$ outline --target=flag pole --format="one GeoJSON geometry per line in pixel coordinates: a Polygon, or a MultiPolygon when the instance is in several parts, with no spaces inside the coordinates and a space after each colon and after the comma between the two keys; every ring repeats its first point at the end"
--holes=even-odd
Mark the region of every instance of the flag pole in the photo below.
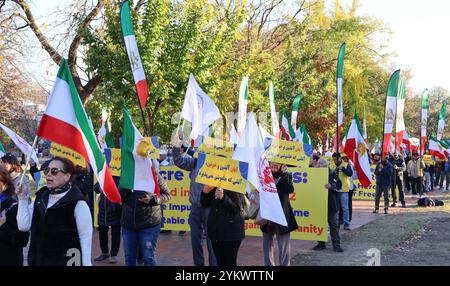
{"type": "Polygon", "coordinates": [[[29,166],[29,162],[35,147],[37,143],[38,137],[39,136],[35,136],[31,149],[31,151],[28,155],[27,153],[25,164],[25,168],[22,173],[19,184],[19,188],[22,185],[24,178],[29,166]]]}

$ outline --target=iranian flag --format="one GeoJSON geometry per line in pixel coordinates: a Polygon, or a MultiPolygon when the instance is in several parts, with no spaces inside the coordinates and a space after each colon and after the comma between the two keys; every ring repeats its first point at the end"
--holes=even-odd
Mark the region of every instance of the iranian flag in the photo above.
{"type": "Polygon", "coordinates": [[[404,111],[406,96],[406,86],[405,79],[401,78],[398,90],[397,97],[397,109],[396,124],[396,134],[395,139],[396,137],[395,148],[395,153],[399,154],[398,153],[400,149],[400,146],[403,140],[403,138],[406,132],[405,128],[404,117],[404,111]]]}
{"type": "Polygon", "coordinates": [[[147,102],[148,94],[148,86],[140,56],[135,36],[134,31],[133,25],[130,13],[130,8],[129,1],[124,1],[121,6],[120,15],[120,19],[122,32],[130,64],[132,70],[138,96],[141,108],[144,108],[147,102]]]}
{"type": "Polygon", "coordinates": [[[409,134],[405,131],[402,141],[402,145],[403,143],[408,151],[412,152],[411,145],[411,140],[409,134]]]}
{"type": "Polygon", "coordinates": [[[429,108],[428,101],[428,90],[426,89],[423,94],[422,97],[422,101],[421,120],[421,154],[424,154],[427,136],[427,132],[428,112],[428,106],[429,108]]]}
{"type": "Polygon", "coordinates": [[[0,158],[4,156],[6,153],[6,152],[1,142],[0,143],[0,158]]]}
{"type": "Polygon", "coordinates": [[[110,134],[110,127],[109,123],[107,119],[107,115],[106,110],[102,110],[102,116],[101,127],[97,135],[97,138],[99,143],[102,150],[103,151],[107,148],[114,148],[114,146],[111,135],[110,134]]]}
{"type": "Polygon", "coordinates": [[[244,77],[241,82],[239,94],[238,119],[238,126],[237,131],[238,135],[242,134],[243,131],[245,127],[247,116],[247,109],[249,93],[248,84],[249,79],[248,77],[244,77]]]}
{"type": "Polygon", "coordinates": [[[358,127],[358,119],[356,114],[355,114],[348,132],[344,151],[347,156],[353,161],[357,174],[359,180],[364,188],[368,188],[372,182],[372,177],[371,173],[369,156],[365,142],[365,141],[358,127]]]}
{"type": "Polygon", "coordinates": [[[44,138],[48,140],[64,146],[80,154],[90,165],[100,185],[100,187],[111,202],[120,203],[121,200],[120,195],[114,182],[106,161],[98,144],[96,136],[89,124],[88,118],[76,89],[75,85],[66,60],[62,59],[55,83],[49,99],[48,104],[37,131],[37,136],[44,138]]]}
{"type": "Polygon", "coordinates": [[[281,132],[286,141],[292,141],[295,137],[295,132],[288,120],[286,115],[285,112],[282,112],[282,119],[281,132]]]}
{"type": "Polygon", "coordinates": [[[343,100],[343,74],[344,60],[346,44],[344,43],[343,43],[340,49],[338,57],[337,74],[337,137],[335,141],[335,149],[339,154],[339,147],[337,143],[340,142],[341,135],[343,124],[344,117],[343,100]]]}
{"type": "Polygon", "coordinates": [[[272,135],[276,138],[281,138],[281,136],[278,118],[275,105],[274,92],[273,88],[273,84],[274,83],[270,82],[269,89],[270,104],[270,108],[272,124],[272,135]]]}
{"type": "MultiPolygon", "coordinates": [[[[400,70],[396,70],[391,76],[389,81],[387,94],[386,101],[385,111],[384,130],[384,135],[382,145],[382,158],[385,158],[389,154],[392,137],[392,134],[394,123],[396,116],[396,103],[398,87],[400,76],[400,70]]],[[[395,150],[395,141],[394,143],[394,152],[395,150]]]]}
{"type": "Polygon", "coordinates": [[[446,156],[444,153],[444,151],[445,149],[437,139],[433,137],[431,137],[429,141],[429,154],[441,160],[446,160],[446,156]]]}
{"type": "Polygon", "coordinates": [[[298,94],[294,99],[292,107],[291,120],[291,125],[294,131],[295,130],[297,129],[297,125],[298,113],[300,105],[302,95],[300,94],[298,94]]]}
{"type": "Polygon", "coordinates": [[[286,217],[283,211],[274,179],[266,156],[263,139],[261,135],[253,113],[249,113],[247,123],[242,136],[239,141],[232,158],[239,161],[248,163],[249,164],[247,180],[258,190],[260,197],[260,207],[261,217],[268,220],[287,227],[286,217]]]}
{"type": "Polygon", "coordinates": [[[314,147],[313,149],[312,141],[306,129],[305,123],[304,125],[303,122],[299,128],[298,128],[296,132],[294,141],[300,142],[303,144],[303,148],[305,153],[308,157],[312,156],[314,147]]]}
{"type": "Polygon", "coordinates": [[[119,187],[130,190],[144,191],[148,193],[154,193],[159,196],[160,192],[155,170],[151,160],[148,155],[149,148],[151,143],[150,138],[144,138],[135,126],[127,109],[124,104],[123,109],[123,128],[121,154],[121,174],[119,187]]]}
{"type": "Polygon", "coordinates": [[[446,116],[446,102],[443,102],[440,112],[439,116],[438,129],[437,136],[437,140],[441,140],[443,136],[444,132],[446,116]]]}

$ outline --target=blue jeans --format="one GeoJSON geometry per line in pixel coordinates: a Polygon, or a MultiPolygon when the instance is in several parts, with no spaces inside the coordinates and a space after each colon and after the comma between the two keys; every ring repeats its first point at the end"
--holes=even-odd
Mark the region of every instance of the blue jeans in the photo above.
{"type": "Polygon", "coordinates": [[[136,266],[137,259],[138,245],[142,251],[144,263],[145,266],[157,266],[156,256],[156,252],[157,240],[162,226],[158,225],[153,227],[140,230],[131,230],[124,227],[122,229],[122,233],[126,266],[136,266]]]}
{"type": "MultiPolygon", "coordinates": [[[[203,235],[207,228],[207,221],[209,214],[209,208],[205,208],[192,205],[188,221],[190,226],[191,232],[191,243],[193,254],[194,266],[205,266],[205,262],[202,243],[203,241],[203,235]]],[[[215,257],[211,241],[206,234],[206,240],[208,252],[208,258],[209,266],[217,266],[217,261],[215,257]]]]}
{"type": "Polygon", "coordinates": [[[340,204],[343,212],[343,216],[344,226],[349,226],[349,201],[348,192],[340,192],[339,195],[340,204]]]}

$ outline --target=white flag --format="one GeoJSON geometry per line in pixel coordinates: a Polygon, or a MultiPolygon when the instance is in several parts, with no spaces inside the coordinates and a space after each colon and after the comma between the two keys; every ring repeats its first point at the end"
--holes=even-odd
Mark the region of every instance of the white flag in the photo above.
{"type": "Polygon", "coordinates": [[[265,154],[263,139],[259,131],[254,114],[250,113],[248,116],[248,120],[243,133],[240,139],[233,156],[234,160],[245,162],[249,164],[248,175],[247,179],[258,191],[260,195],[260,209],[262,218],[266,219],[281,225],[287,226],[286,218],[284,214],[270,167],[265,154]]]}
{"type": "Polygon", "coordinates": [[[198,136],[203,134],[208,131],[209,126],[221,116],[219,110],[212,100],[200,87],[196,81],[192,73],[190,76],[188,85],[184,101],[181,117],[192,123],[191,139],[196,140],[198,136]]]}
{"type": "Polygon", "coordinates": [[[3,130],[11,139],[14,143],[21,151],[23,154],[28,155],[32,152],[31,158],[39,167],[39,161],[36,153],[35,150],[32,150],[32,146],[22,138],[10,129],[2,124],[0,124],[0,126],[3,130]]]}

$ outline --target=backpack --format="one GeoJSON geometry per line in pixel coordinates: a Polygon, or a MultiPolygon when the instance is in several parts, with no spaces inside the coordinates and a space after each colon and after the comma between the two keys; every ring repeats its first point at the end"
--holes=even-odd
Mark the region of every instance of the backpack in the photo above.
{"type": "Polygon", "coordinates": [[[435,206],[435,202],[431,199],[427,197],[423,197],[425,198],[420,198],[417,202],[417,203],[419,207],[431,207],[435,206]]]}
{"type": "Polygon", "coordinates": [[[444,202],[440,200],[434,200],[434,206],[437,206],[435,207],[440,206],[444,206],[444,202]]]}

